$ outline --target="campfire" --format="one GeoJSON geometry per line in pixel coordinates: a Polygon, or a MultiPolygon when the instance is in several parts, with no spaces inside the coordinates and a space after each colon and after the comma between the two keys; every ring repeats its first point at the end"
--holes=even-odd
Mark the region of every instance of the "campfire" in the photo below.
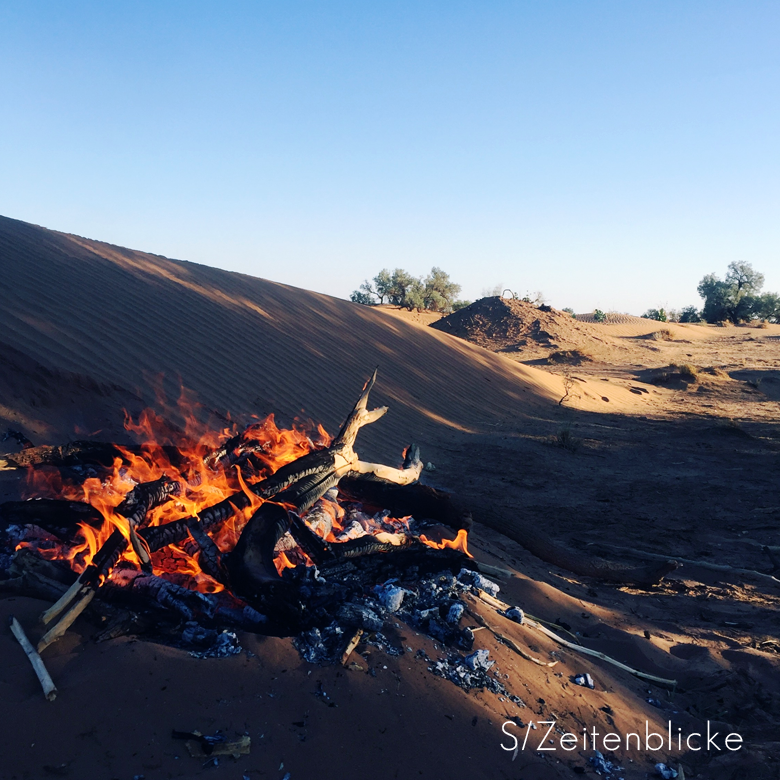
{"type": "MultiPolygon", "coordinates": [[[[181,431],[148,410],[137,421],[127,416],[125,427],[143,441],[136,447],[83,442],[61,448],[26,446],[15,461],[28,467],[27,500],[1,506],[6,545],[14,550],[8,573],[22,591],[57,599],[40,617],[45,631],[36,645],[39,653],[61,637],[87,607],[103,621],[100,639],[143,630],[211,651],[223,630],[238,628],[266,634],[296,636],[302,655],[318,662],[342,656],[356,635],[384,644],[382,615],[405,609],[412,619],[442,641],[470,650],[473,633],[458,626],[464,610],[457,597],[478,567],[466,549],[471,517],[447,494],[418,482],[423,466],[417,445],[406,447],[400,468],[361,461],[353,448],[360,428],[381,419],[388,408],[368,409],[368,396],[377,376],[375,371],[338,434],[332,439],[320,425],[278,427],[272,416],[237,431],[199,432],[193,415],[181,431]]],[[[216,645],[229,653],[227,639],[216,645]]]]}

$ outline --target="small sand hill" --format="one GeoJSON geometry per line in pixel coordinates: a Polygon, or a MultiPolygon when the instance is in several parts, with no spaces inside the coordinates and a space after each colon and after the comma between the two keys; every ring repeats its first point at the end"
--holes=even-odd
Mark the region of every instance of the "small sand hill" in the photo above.
{"type": "Polygon", "coordinates": [[[673,339],[680,339],[695,340],[711,338],[713,335],[711,326],[688,323],[663,322],[621,313],[610,312],[605,314],[605,322],[596,323],[593,313],[575,315],[577,321],[592,324],[604,330],[606,325],[607,331],[610,335],[620,337],[644,337],[651,336],[655,333],[670,334],[673,339]]]}
{"type": "Polygon", "coordinates": [[[567,313],[547,307],[541,308],[526,302],[496,296],[482,299],[430,325],[434,328],[482,346],[489,350],[515,354],[524,361],[545,357],[555,352],[572,353],[568,357],[573,360],[601,359],[615,352],[624,352],[629,348],[595,324],[581,322],[567,313]]]}
{"type": "MultiPolygon", "coordinates": [[[[0,326],[15,354],[15,386],[9,389],[0,416],[39,443],[41,435],[73,435],[73,418],[83,418],[80,428],[92,426],[98,407],[114,412],[118,425],[128,398],[137,398],[138,405],[154,402],[158,383],[174,399],[183,384],[208,408],[241,417],[275,412],[288,421],[300,414],[320,421],[331,431],[337,429],[368,375],[378,365],[381,373],[371,401],[391,407],[388,417],[360,435],[366,454],[387,458],[411,441],[438,440],[443,430],[475,432],[503,417],[557,402],[564,392],[559,379],[428,328],[350,302],[240,274],[114,246],[0,217],[0,269],[5,293],[0,298],[0,326]],[[41,369],[104,389],[89,404],[90,414],[76,409],[77,402],[66,393],[51,393],[38,400],[28,391],[41,369]]],[[[580,403],[600,410],[600,399],[584,396],[580,403]]],[[[54,377],[45,384],[61,386],[54,377]]]]}

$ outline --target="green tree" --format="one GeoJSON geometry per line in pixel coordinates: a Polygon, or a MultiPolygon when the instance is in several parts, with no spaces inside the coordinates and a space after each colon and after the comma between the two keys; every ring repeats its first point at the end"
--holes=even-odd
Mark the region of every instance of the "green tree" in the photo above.
{"type": "Polygon", "coordinates": [[[355,303],[366,305],[374,305],[376,302],[373,295],[361,289],[353,291],[350,295],[350,300],[355,303]]]}
{"type": "Polygon", "coordinates": [[[680,313],[679,323],[696,323],[701,321],[701,317],[696,307],[691,305],[683,308],[680,313]]]}
{"type": "Polygon", "coordinates": [[[725,278],[722,282],[715,274],[708,274],[700,282],[697,289],[704,302],[701,315],[708,322],[730,321],[735,322],[753,319],[758,316],[757,312],[761,307],[761,291],[764,281],[764,276],[753,269],[749,263],[735,261],[729,264],[725,278]]]}
{"type": "Polygon", "coordinates": [[[444,312],[451,311],[454,303],[461,290],[461,286],[451,281],[450,276],[438,267],[433,267],[424,282],[423,295],[423,308],[428,310],[444,312]]]}
{"type": "Polygon", "coordinates": [[[403,269],[397,268],[391,273],[386,268],[379,272],[370,283],[367,279],[362,283],[359,289],[352,292],[349,298],[354,302],[369,305],[387,303],[409,309],[425,309],[435,311],[448,312],[452,311],[457,297],[461,289],[460,285],[452,282],[448,274],[438,267],[433,267],[429,275],[424,279],[415,277],[403,269]]]}
{"type": "Polygon", "coordinates": [[[601,309],[596,309],[593,314],[595,322],[606,322],[606,315],[601,309]]]}
{"type": "Polygon", "coordinates": [[[642,316],[644,318],[664,322],[668,321],[667,313],[665,311],[663,307],[659,309],[650,309],[645,312],[642,316]]]}

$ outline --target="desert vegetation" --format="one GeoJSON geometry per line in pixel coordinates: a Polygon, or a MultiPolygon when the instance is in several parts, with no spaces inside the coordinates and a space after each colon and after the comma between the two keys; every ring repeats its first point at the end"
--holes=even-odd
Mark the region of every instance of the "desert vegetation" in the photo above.
{"type": "Polygon", "coordinates": [[[709,274],[702,279],[698,286],[699,295],[705,300],[700,317],[710,323],[725,322],[740,323],[755,320],[765,320],[776,323],[780,321],[780,296],[776,293],[761,293],[764,282],[764,275],[753,269],[749,263],[735,261],[729,264],[724,280],[720,280],[715,274],[709,274]]]}
{"type": "Polygon", "coordinates": [[[411,310],[415,309],[447,313],[469,306],[470,302],[456,300],[461,290],[461,286],[451,281],[449,275],[440,268],[434,266],[426,277],[416,277],[403,269],[397,268],[391,272],[387,269],[383,269],[371,280],[366,280],[349,296],[353,302],[366,305],[375,305],[387,303],[411,310]]]}

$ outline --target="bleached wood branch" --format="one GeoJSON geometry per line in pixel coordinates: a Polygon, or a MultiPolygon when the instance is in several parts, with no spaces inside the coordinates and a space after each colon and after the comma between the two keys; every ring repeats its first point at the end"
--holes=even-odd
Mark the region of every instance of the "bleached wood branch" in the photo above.
{"type": "Polygon", "coordinates": [[[48,701],[54,701],[57,695],[57,689],[40,656],[28,639],[21,625],[14,616],[11,616],[9,621],[10,629],[19,643],[31,664],[42,687],[44,695],[48,701]]]}

